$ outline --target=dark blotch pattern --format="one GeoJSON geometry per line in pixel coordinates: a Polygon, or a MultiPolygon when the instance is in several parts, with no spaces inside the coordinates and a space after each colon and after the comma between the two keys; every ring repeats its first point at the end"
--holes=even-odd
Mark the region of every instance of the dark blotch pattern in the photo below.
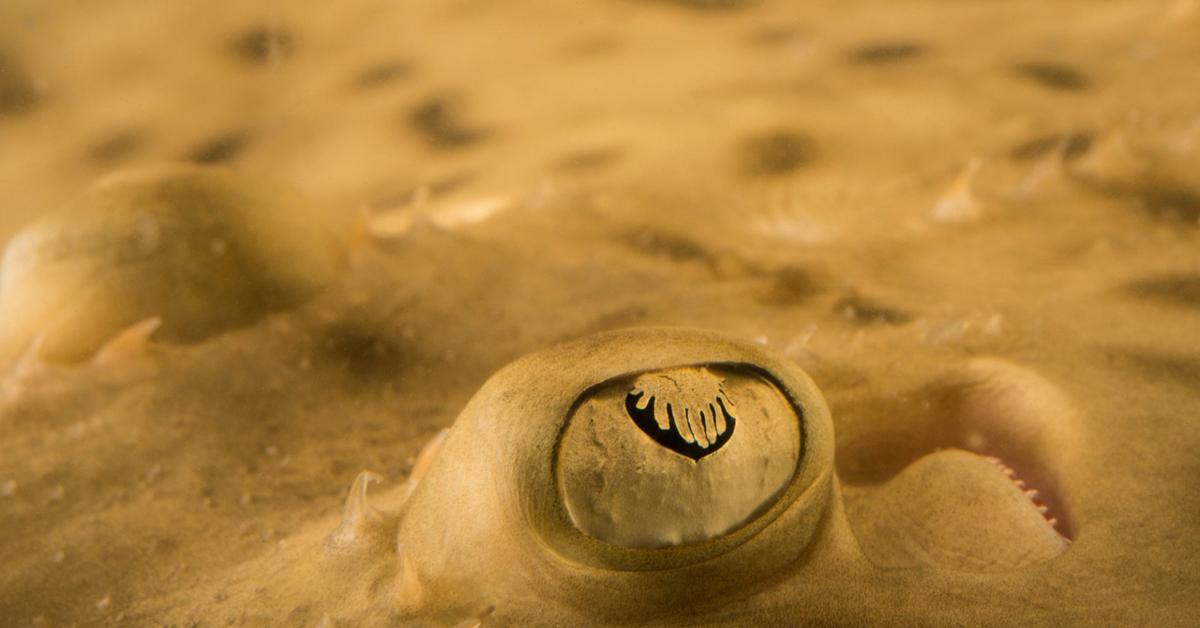
{"type": "Polygon", "coordinates": [[[810,163],[814,156],[814,144],[808,136],[793,130],[780,129],[766,132],[743,139],[741,149],[744,173],[754,176],[777,176],[791,173],[810,163]]]}
{"type": "Polygon", "coordinates": [[[410,76],[413,70],[411,64],[398,60],[392,60],[378,63],[364,69],[353,81],[354,86],[358,89],[366,90],[378,88],[401,81],[410,76]]]}
{"type": "Polygon", "coordinates": [[[1034,61],[1018,64],[1014,68],[1017,74],[1046,88],[1063,91],[1080,91],[1091,87],[1091,80],[1081,71],[1068,65],[1056,62],[1040,61],[1034,61]]]}
{"type": "Polygon", "coordinates": [[[384,334],[387,325],[377,325],[360,318],[352,318],[329,325],[321,333],[318,349],[331,364],[343,370],[353,379],[366,383],[378,383],[395,377],[403,368],[411,352],[404,345],[401,339],[384,334]]]}
{"type": "Polygon", "coordinates": [[[1192,308],[1200,310],[1200,274],[1169,274],[1140,279],[1124,286],[1124,290],[1135,297],[1192,308]]]}
{"type": "Polygon", "coordinates": [[[294,50],[295,42],[294,36],[285,29],[262,26],[255,26],[233,38],[230,47],[232,52],[240,59],[246,63],[253,65],[261,65],[288,58],[294,50]]]}
{"type": "Polygon", "coordinates": [[[870,301],[859,296],[850,296],[843,299],[836,304],[834,310],[845,318],[857,324],[864,325],[878,324],[897,325],[904,324],[912,320],[912,316],[907,312],[870,301]]]}
{"type": "Polygon", "coordinates": [[[195,163],[204,164],[217,164],[227,162],[235,158],[242,153],[249,143],[249,135],[241,131],[232,131],[205,141],[188,152],[187,159],[195,163]]]}
{"type": "Polygon", "coordinates": [[[431,146],[441,149],[454,149],[466,147],[478,142],[486,136],[486,131],[463,122],[461,98],[443,95],[431,98],[415,107],[408,116],[409,123],[431,146]]]}
{"type": "Polygon", "coordinates": [[[1180,228],[1193,229],[1200,226],[1200,186],[1159,172],[1152,172],[1132,181],[1107,181],[1081,175],[1078,180],[1092,191],[1122,202],[1151,219],[1180,228]]]}
{"type": "Polygon", "coordinates": [[[788,266],[775,272],[766,291],[760,299],[763,304],[781,307],[797,306],[805,303],[822,292],[820,284],[814,276],[806,269],[794,266],[788,266]]]}
{"type": "Polygon", "coordinates": [[[28,113],[40,105],[42,101],[42,94],[33,81],[13,57],[0,50],[0,115],[18,115],[28,113]]]}
{"type": "Polygon", "coordinates": [[[892,63],[916,58],[925,52],[925,47],[919,43],[902,41],[894,42],[881,42],[865,45],[852,50],[849,55],[850,61],[855,64],[868,65],[892,63]]]}
{"type": "Polygon", "coordinates": [[[122,128],[113,131],[90,147],[88,151],[88,158],[92,161],[99,164],[110,164],[128,158],[143,148],[146,143],[146,137],[144,133],[136,129],[128,128],[122,128]]]}
{"type": "Polygon", "coordinates": [[[1132,187],[1128,192],[1138,208],[1149,214],[1153,218],[1167,222],[1189,226],[1200,226],[1200,190],[1194,187],[1179,181],[1155,178],[1149,178],[1132,187]]]}
{"type": "Polygon", "coordinates": [[[1056,150],[1061,146],[1063,150],[1063,158],[1067,160],[1073,160],[1086,154],[1093,144],[1095,137],[1091,131],[1075,131],[1067,133],[1043,135],[1021,143],[1013,147],[1009,153],[1009,158],[1020,161],[1036,159],[1047,155],[1056,150]]]}

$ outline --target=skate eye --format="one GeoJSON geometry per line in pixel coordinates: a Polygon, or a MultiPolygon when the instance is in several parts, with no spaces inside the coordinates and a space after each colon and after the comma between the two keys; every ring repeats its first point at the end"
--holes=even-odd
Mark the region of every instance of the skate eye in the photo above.
{"type": "Polygon", "coordinates": [[[795,363],[756,344],[702,330],[679,328],[638,328],[585,337],[525,357],[499,371],[480,388],[454,424],[438,457],[414,492],[399,522],[398,540],[416,582],[458,590],[478,588],[489,599],[548,594],[586,600],[590,610],[627,614],[695,603],[699,581],[704,600],[715,601],[749,590],[801,563],[834,515],[833,436],[830,412],[818,387],[795,363]]]}
{"type": "Polygon", "coordinates": [[[773,382],[757,372],[734,365],[701,365],[650,371],[616,378],[591,389],[576,404],[561,438],[556,465],[559,490],[573,526],[589,536],[609,544],[631,548],[660,548],[701,543],[723,536],[749,522],[770,507],[793,480],[804,449],[800,412],[773,382]]]}

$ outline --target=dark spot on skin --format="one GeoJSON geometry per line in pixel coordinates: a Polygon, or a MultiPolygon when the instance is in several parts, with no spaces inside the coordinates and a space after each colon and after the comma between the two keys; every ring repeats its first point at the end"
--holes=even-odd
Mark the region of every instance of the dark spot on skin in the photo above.
{"type": "Polygon", "coordinates": [[[592,171],[610,165],[619,160],[621,152],[614,148],[600,148],[577,151],[563,156],[554,163],[554,168],[560,171],[569,172],[592,171]]]}
{"type": "Polygon", "coordinates": [[[741,149],[744,173],[754,176],[776,176],[791,173],[812,161],[814,154],[813,141],[805,135],[795,131],[781,129],[766,132],[746,138],[742,142],[741,149]]]}
{"type": "Polygon", "coordinates": [[[144,133],[136,129],[128,128],[123,128],[114,131],[93,145],[88,151],[88,157],[91,161],[101,164],[109,164],[126,159],[141,149],[146,144],[146,137],[144,133]]]}
{"type": "Polygon", "coordinates": [[[1156,178],[1148,178],[1127,190],[1127,195],[1131,196],[1137,207],[1157,220],[1190,226],[1200,226],[1200,191],[1193,187],[1178,181],[1156,178]]]}
{"type": "Polygon", "coordinates": [[[1019,161],[1037,159],[1057,150],[1062,147],[1064,159],[1069,161],[1081,157],[1089,151],[1096,136],[1090,131],[1077,131],[1068,133],[1043,135],[1021,143],[1011,149],[1008,154],[1011,159],[1019,161]]]}
{"type": "Polygon", "coordinates": [[[906,312],[870,301],[856,295],[844,298],[835,305],[834,311],[853,323],[861,325],[883,324],[892,325],[899,325],[904,324],[912,320],[912,315],[906,312]]]}
{"type": "Polygon", "coordinates": [[[1200,187],[1155,171],[1132,181],[1108,181],[1080,175],[1076,180],[1092,191],[1126,203],[1149,218],[1172,225],[1187,228],[1200,227],[1200,187]]]}
{"type": "Polygon", "coordinates": [[[461,99],[450,96],[436,96],[422,103],[412,110],[408,116],[409,123],[432,147],[442,149],[454,149],[466,147],[476,143],[486,136],[486,132],[480,129],[466,124],[462,119],[462,106],[461,99]]]}
{"type": "Polygon", "coordinates": [[[649,229],[642,229],[627,234],[625,239],[628,244],[640,252],[652,256],[665,258],[675,262],[696,261],[708,261],[712,256],[699,244],[683,236],[667,232],[649,229]]]}
{"type": "Polygon", "coordinates": [[[27,113],[38,107],[43,99],[43,95],[31,78],[18,64],[16,60],[4,52],[0,50],[0,115],[19,115],[27,113]]]}
{"type": "Polygon", "coordinates": [[[787,307],[801,305],[822,292],[819,281],[806,269],[794,266],[788,266],[775,272],[765,294],[760,298],[760,302],[767,305],[782,307],[787,307]]]}
{"type": "Polygon", "coordinates": [[[195,163],[206,164],[215,164],[227,162],[235,158],[244,151],[249,142],[249,135],[241,131],[232,131],[205,141],[188,152],[187,159],[195,163]]]}
{"type": "Polygon", "coordinates": [[[403,80],[411,75],[413,68],[408,62],[393,60],[375,64],[364,69],[352,82],[357,89],[366,90],[375,89],[403,80]]]}
{"type": "Polygon", "coordinates": [[[1065,91],[1080,91],[1089,88],[1092,81],[1081,71],[1063,63],[1040,61],[1034,61],[1018,64],[1013,68],[1017,74],[1046,88],[1065,91]]]}
{"type": "Polygon", "coordinates": [[[249,29],[234,38],[231,43],[230,48],[233,53],[245,63],[253,65],[261,65],[288,58],[294,50],[294,37],[288,30],[260,25],[249,29]]]}
{"type": "Polygon", "coordinates": [[[1194,274],[1169,274],[1140,279],[1128,284],[1123,287],[1124,291],[1138,298],[1155,301],[1192,308],[1200,310],[1200,275],[1194,274]]]}
{"type": "Polygon", "coordinates": [[[897,41],[893,42],[880,42],[859,47],[850,51],[849,58],[852,63],[863,65],[884,64],[913,59],[925,52],[925,46],[914,42],[897,41]]]}
{"type": "Polygon", "coordinates": [[[351,318],[331,324],[322,330],[317,348],[332,365],[342,369],[355,380],[366,382],[380,382],[395,377],[405,364],[410,353],[399,338],[385,334],[386,327],[374,325],[367,321],[351,318]]]}

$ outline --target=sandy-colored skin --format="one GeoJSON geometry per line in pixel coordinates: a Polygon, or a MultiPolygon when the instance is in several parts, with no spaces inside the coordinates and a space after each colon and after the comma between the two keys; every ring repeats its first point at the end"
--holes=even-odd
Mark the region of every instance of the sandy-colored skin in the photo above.
{"type": "MultiPolygon", "coordinates": [[[[0,625],[858,625],[1193,625],[1200,612],[1200,396],[1200,183],[1200,10],[1191,0],[817,3],[590,0],[579,2],[160,2],[0,2],[0,238],[6,243],[61,210],[100,177],[180,161],[231,166],[257,194],[279,179],[305,192],[319,221],[356,227],[337,274],[310,297],[175,341],[164,335],[172,312],[143,311],[119,324],[83,316],[70,328],[99,330],[62,362],[6,357],[0,423],[0,625]],[[456,477],[451,468],[526,469],[553,440],[531,428],[565,420],[553,408],[604,376],[626,374],[678,351],[678,366],[711,360],[712,344],[665,333],[652,351],[629,354],[597,332],[664,326],[713,330],[728,350],[780,374],[806,372],[830,407],[833,494],[812,536],[796,532],[791,509],[710,561],[645,572],[569,554],[570,544],[538,546],[540,516],[522,515],[511,495],[459,493],[481,479],[456,477]],[[532,389],[553,398],[493,434],[516,439],[509,452],[478,450],[490,412],[532,389]],[[569,368],[550,368],[564,341],[593,347],[569,368]],[[457,422],[440,446],[421,448],[457,422]],[[495,516],[473,518],[472,502],[495,516]]],[[[200,328],[228,312],[187,308],[200,328]]],[[[148,266],[138,280],[161,281],[171,264],[148,266]]],[[[77,281],[102,285],[105,264],[77,281]]],[[[514,491],[521,478],[500,474],[496,482],[514,491]]]]}
{"type": "Polygon", "coordinates": [[[271,312],[299,304],[336,279],[345,269],[348,235],[328,213],[315,210],[303,196],[280,186],[244,179],[218,168],[175,166],[132,171],[103,179],[65,209],[49,215],[17,233],[7,244],[0,270],[0,362],[25,354],[52,363],[76,363],[91,356],[123,330],[153,318],[157,338],[169,342],[194,342],[252,322],[271,312]]]}

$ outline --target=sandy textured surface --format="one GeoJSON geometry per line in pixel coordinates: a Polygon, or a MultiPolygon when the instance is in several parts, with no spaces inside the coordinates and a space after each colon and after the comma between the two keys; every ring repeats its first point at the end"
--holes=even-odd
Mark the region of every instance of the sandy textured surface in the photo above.
{"type": "MultiPolygon", "coordinates": [[[[3,300],[101,287],[112,317],[70,316],[43,345],[77,332],[99,356],[44,356],[28,350],[48,313],[0,320],[7,352],[0,422],[0,624],[177,626],[544,625],[1194,625],[1200,615],[1200,88],[1200,7],[1192,0],[1104,2],[822,2],[663,0],[348,2],[7,2],[0,4],[0,241],[49,228],[56,251],[91,251],[55,211],[91,212],[85,191],[100,176],[178,161],[231,168],[254,193],[288,184],[310,199],[344,258],[316,292],[274,308],[206,304],[170,277],[187,263],[146,264],[122,284],[100,254],[63,285],[52,272],[0,286],[3,300]],[[541,435],[500,451],[496,439],[524,431],[453,429],[421,484],[409,481],[420,448],[451,424],[489,377],[511,361],[581,337],[589,350],[574,369],[627,377],[663,355],[703,356],[712,343],[673,334],[598,342],[596,332],[662,324],[719,330],[753,366],[805,370],[829,403],[835,456],[828,499],[801,501],[719,555],[680,549],[649,579],[625,562],[533,545],[544,511],[525,510],[519,474],[487,503],[501,514],[485,519],[461,506],[468,470],[505,469],[510,451],[535,457],[555,443],[541,435]],[[811,537],[772,527],[815,514],[821,522],[811,537]],[[784,566],[753,558],[790,553],[801,536],[808,548],[784,566]]],[[[463,417],[520,416],[504,399],[579,397],[545,382],[574,381],[533,361],[490,384],[463,417]]],[[[233,242],[286,268],[287,254],[257,235],[233,242]]],[[[203,285],[225,296],[221,281],[262,271],[214,264],[203,285]]],[[[96,237],[101,248],[130,235],[120,224],[96,237]]],[[[153,240],[168,252],[188,235],[153,240]]]]}

